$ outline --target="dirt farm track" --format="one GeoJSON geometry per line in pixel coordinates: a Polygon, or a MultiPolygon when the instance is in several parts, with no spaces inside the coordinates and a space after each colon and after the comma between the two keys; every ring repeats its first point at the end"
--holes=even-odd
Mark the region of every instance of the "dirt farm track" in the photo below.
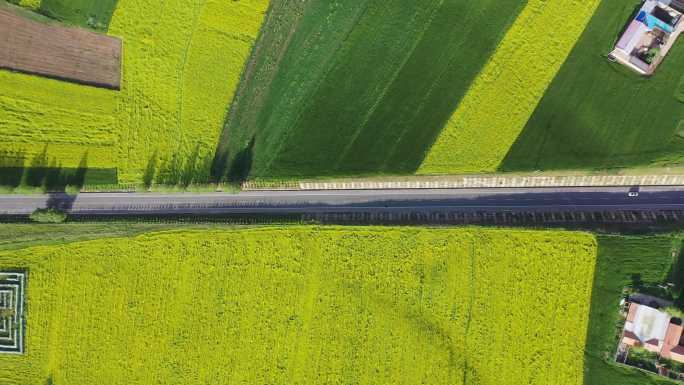
{"type": "Polygon", "coordinates": [[[33,21],[13,13],[10,9],[0,6],[0,45],[0,68],[108,88],[119,89],[121,80],[121,57],[122,43],[119,39],[81,29],[33,21]]]}

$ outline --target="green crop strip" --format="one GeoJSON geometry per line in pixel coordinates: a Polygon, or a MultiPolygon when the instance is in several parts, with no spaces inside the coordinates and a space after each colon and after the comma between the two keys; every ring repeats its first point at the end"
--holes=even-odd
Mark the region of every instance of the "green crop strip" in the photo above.
{"type": "Polygon", "coordinates": [[[244,79],[234,103],[219,148],[219,156],[235,174],[266,177],[413,173],[419,166],[442,127],[524,5],[521,0],[433,0],[408,3],[398,0],[355,0],[340,2],[309,1],[275,2],[250,62],[250,76],[244,79]]]}

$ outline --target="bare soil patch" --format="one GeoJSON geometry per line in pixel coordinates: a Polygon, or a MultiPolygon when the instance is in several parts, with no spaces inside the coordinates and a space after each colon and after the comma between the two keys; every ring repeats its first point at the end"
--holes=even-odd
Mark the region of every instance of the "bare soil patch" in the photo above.
{"type": "Polygon", "coordinates": [[[120,39],[77,28],[67,27],[56,24],[48,24],[30,20],[6,8],[0,7],[0,68],[101,87],[119,89],[121,81],[121,59],[122,43],[120,39]]]}

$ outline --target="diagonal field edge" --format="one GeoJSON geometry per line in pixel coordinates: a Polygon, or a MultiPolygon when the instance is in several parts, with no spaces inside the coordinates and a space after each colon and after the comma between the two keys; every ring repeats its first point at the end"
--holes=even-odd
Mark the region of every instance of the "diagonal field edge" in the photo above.
{"type": "Polygon", "coordinates": [[[501,42],[493,56],[479,75],[430,150],[419,169],[418,174],[467,173],[496,171],[534,111],[549,85],[577,42],[600,2],[596,0],[582,1],[556,1],[532,0],[526,6],[501,42]]]}

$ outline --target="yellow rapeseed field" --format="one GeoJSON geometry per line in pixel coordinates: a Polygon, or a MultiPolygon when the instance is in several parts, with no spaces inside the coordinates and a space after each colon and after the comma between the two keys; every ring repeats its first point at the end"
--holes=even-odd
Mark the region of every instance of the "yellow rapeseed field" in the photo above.
{"type": "MultiPolygon", "coordinates": [[[[123,36],[125,42],[123,87],[120,100],[120,114],[118,118],[120,178],[124,181],[139,181],[150,160],[172,176],[183,170],[198,168],[208,170],[207,162],[212,158],[227,110],[268,5],[268,0],[234,1],[212,0],[196,0],[146,1],[120,0],[115,11],[109,34],[123,36]]],[[[202,170],[194,170],[197,177],[202,175],[202,170]]]]}
{"type": "Polygon", "coordinates": [[[272,227],[256,229],[171,232],[31,248],[0,253],[0,268],[23,268],[28,270],[26,356],[0,355],[0,383],[7,385],[40,384],[342,384],[474,384],[582,385],[583,361],[597,243],[590,234],[568,232],[470,229],[272,227]]]}
{"type": "Polygon", "coordinates": [[[495,53],[483,69],[430,150],[418,171],[419,174],[469,173],[477,172],[492,172],[496,170],[534,111],[549,85],[574,46],[594,12],[600,0],[530,0],[503,39],[495,53]]]}
{"type": "Polygon", "coordinates": [[[24,158],[27,166],[37,156],[45,153],[50,160],[57,160],[62,167],[77,167],[86,155],[89,167],[104,168],[112,167],[116,158],[114,147],[116,140],[115,130],[116,96],[113,92],[106,90],[4,71],[0,71],[0,88],[3,92],[0,96],[0,157],[17,156],[24,158]]]}
{"type": "Polygon", "coordinates": [[[237,87],[243,67],[255,40],[268,5],[268,0],[233,1],[211,0],[119,0],[108,33],[122,38],[124,42],[122,91],[102,90],[35,77],[0,71],[0,89],[4,90],[0,103],[0,154],[22,154],[30,165],[33,157],[46,151],[50,160],[64,167],[77,167],[87,152],[89,167],[118,168],[120,182],[139,182],[151,162],[158,169],[157,178],[173,182],[179,173],[187,172],[197,179],[206,175],[230,102],[237,87]]]}

